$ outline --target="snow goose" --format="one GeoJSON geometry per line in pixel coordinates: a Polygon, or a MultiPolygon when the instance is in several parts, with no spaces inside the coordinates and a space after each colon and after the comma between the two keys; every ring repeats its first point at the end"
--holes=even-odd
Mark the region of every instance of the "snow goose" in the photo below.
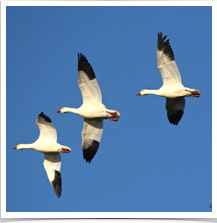
{"type": "Polygon", "coordinates": [[[144,89],[135,95],[141,95],[154,94],[159,96],[166,97],[166,105],[167,115],[169,120],[171,124],[177,125],[182,117],[184,112],[185,104],[185,97],[189,96],[192,97],[199,97],[200,93],[198,90],[185,87],[182,85],[181,78],[178,68],[175,61],[173,52],[169,42],[169,38],[166,42],[165,40],[167,36],[163,37],[162,33],[158,33],[157,55],[158,63],[158,68],[161,73],[163,81],[163,85],[160,89],[156,90],[148,90],[144,89]]]}
{"type": "Polygon", "coordinates": [[[35,149],[36,151],[43,152],[45,156],[45,159],[43,164],[45,169],[47,173],[48,178],[57,196],[60,197],[62,189],[61,176],[60,170],[61,166],[61,158],[59,152],[65,153],[69,153],[71,150],[69,147],[61,145],[57,142],[57,133],[55,128],[51,121],[51,119],[42,112],[38,115],[36,122],[37,126],[38,125],[40,132],[39,138],[33,143],[31,144],[20,144],[13,148],[13,149],[20,150],[29,148],[30,149],[35,149]]]}
{"type": "Polygon", "coordinates": [[[84,122],[82,134],[82,146],[83,156],[86,161],[90,163],[93,158],[98,150],[103,130],[103,119],[108,119],[114,121],[118,121],[120,117],[120,113],[115,110],[110,110],[105,107],[102,103],[102,97],[100,88],[96,79],[96,77],[91,65],[89,63],[85,56],[81,54],[78,54],[78,84],[81,91],[82,96],[83,100],[83,104],[78,108],[72,108],[64,107],[57,111],[57,113],[64,113],[71,112],[79,115],[84,117],[84,122]]]}

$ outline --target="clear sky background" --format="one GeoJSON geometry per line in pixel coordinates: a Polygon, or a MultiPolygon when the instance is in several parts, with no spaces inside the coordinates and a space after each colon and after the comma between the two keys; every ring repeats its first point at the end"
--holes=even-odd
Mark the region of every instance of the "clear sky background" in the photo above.
{"type": "Polygon", "coordinates": [[[6,212],[211,212],[209,206],[212,202],[212,7],[7,7],[6,28],[6,130],[6,212]],[[81,134],[83,126],[83,118],[72,113],[60,114],[54,113],[64,106],[77,108],[83,103],[77,77],[77,53],[83,53],[93,67],[102,92],[103,102],[108,109],[118,110],[122,116],[118,122],[104,120],[104,131],[98,151],[90,164],[83,159],[81,134]],[[165,106],[166,99],[155,95],[139,96],[134,95],[143,89],[159,89],[163,82],[157,66],[157,32],[161,32],[169,38],[182,79],[184,86],[200,90],[201,94],[199,98],[186,98],[186,107],[182,118],[178,126],[171,125],[167,118],[165,106]],[[70,147],[72,151],[68,154],[61,154],[62,196],[58,199],[50,184],[43,166],[44,155],[34,150],[15,151],[12,148],[21,143],[32,143],[38,138],[39,130],[35,120],[42,111],[50,117],[57,130],[59,143],[70,147]]]}

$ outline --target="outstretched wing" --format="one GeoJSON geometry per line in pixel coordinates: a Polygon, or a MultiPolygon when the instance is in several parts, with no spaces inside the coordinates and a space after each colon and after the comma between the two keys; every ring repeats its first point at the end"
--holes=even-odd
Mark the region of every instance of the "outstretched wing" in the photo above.
{"type": "Polygon", "coordinates": [[[43,164],[47,174],[49,180],[58,198],[59,197],[60,197],[62,189],[62,183],[60,170],[61,166],[61,158],[59,153],[57,152],[53,153],[44,153],[45,155],[45,159],[43,164]]]}
{"type": "Polygon", "coordinates": [[[102,102],[102,96],[100,88],[96,79],[96,77],[91,65],[89,63],[85,56],[81,54],[78,54],[78,84],[82,94],[83,102],[83,103],[92,104],[97,104],[100,102],[102,102]]]}
{"type": "Polygon", "coordinates": [[[84,118],[84,122],[82,134],[82,144],[83,156],[86,161],[90,163],[91,161],[95,155],[99,147],[100,141],[102,136],[103,128],[103,120],[101,119],[90,119],[84,118]]]}
{"type": "Polygon", "coordinates": [[[182,85],[181,80],[181,76],[175,61],[174,54],[169,42],[169,38],[166,42],[165,40],[167,36],[166,35],[163,39],[162,33],[158,33],[157,53],[158,64],[158,68],[162,76],[163,82],[163,84],[168,86],[175,85],[182,85]]]}
{"type": "Polygon", "coordinates": [[[40,132],[39,138],[42,140],[57,142],[57,133],[55,128],[51,121],[51,119],[42,112],[38,115],[37,121],[36,119],[36,124],[38,125],[40,132]]]}

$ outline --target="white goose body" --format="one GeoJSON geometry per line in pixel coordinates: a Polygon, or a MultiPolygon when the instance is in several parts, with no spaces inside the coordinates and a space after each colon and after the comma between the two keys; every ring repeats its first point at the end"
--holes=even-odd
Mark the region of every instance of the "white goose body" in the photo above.
{"type": "MultiPolygon", "coordinates": [[[[92,119],[96,118],[107,119],[114,117],[114,115],[109,114],[112,113],[118,113],[118,112],[114,110],[110,110],[106,108],[103,104],[99,104],[98,106],[94,106],[87,104],[83,104],[82,106],[76,109],[77,108],[70,108],[66,107],[62,108],[61,113],[65,113],[70,112],[80,115],[82,117],[92,119]]],[[[116,119],[115,121],[117,121],[116,119]]]]}
{"type": "Polygon", "coordinates": [[[82,134],[82,144],[83,156],[86,161],[90,163],[92,159],[95,155],[98,149],[100,141],[102,136],[103,128],[103,119],[108,119],[114,121],[118,121],[120,117],[120,113],[115,110],[110,110],[106,108],[104,104],[102,104],[102,96],[101,91],[99,86],[94,72],[91,66],[85,56],[81,54],[78,54],[78,80],[79,80],[78,84],[81,91],[83,100],[83,104],[78,108],[74,108],[64,107],[56,112],[59,113],[64,113],[71,112],[79,115],[84,118],[84,124],[82,134]]]}
{"type": "Polygon", "coordinates": [[[158,63],[158,68],[162,75],[163,85],[160,89],[156,90],[150,90],[144,89],[135,95],[142,95],[153,94],[167,98],[166,105],[167,114],[169,121],[176,126],[179,122],[184,112],[185,104],[185,97],[199,97],[200,93],[198,90],[185,87],[182,85],[181,76],[175,61],[173,52],[168,40],[164,41],[167,36],[163,38],[162,33],[158,33],[157,55],[158,63]]]}
{"type": "Polygon", "coordinates": [[[27,149],[33,149],[39,152],[40,152],[44,153],[45,157],[44,163],[43,164],[47,174],[49,180],[57,196],[60,197],[62,190],[62,183],[60,170],[61,166],[61,158],[59,152],[65,153],[69,153],[71,150],[69,147],[61,145],[62,144],[57,143],[57,133],[55,128],[51,122],[51,119],[42,113],[39,114],[39,115],[36,122],[39,128],[40,132],[39,138],[33,143],[31,144],[20,144],[13,148],[14,149],[18,150],[27,149]]]}

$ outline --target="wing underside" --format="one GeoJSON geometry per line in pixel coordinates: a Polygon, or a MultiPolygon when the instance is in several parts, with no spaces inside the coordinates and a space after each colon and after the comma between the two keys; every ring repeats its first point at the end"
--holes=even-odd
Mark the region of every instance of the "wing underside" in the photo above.
{"type": "Polygon", "coordinates": [[[62,190],[62,183],[60,170],[61,166],[61,157],[59,153],[55,152],[56,153],[44,153],[45,155],[45,159],[43,164],[47,174],[49,180],[57,196],[60,197],[62,190]]]}
{"type": "Polygon", "coordinates": [[[102,98],[101,91],[94,72],[92,67],[89,63],[85,56],[81,54],[78,54],[78,84],[82,94],[83,99],[83,103],[93,103],[92,101],[96,100],[97,101],[102,102],[102,98]]]}
{"type": "Polygon", "coordinates": [[[178,125],[178,124],[182,117],[184,112],[185,106],[185,98],[183,97],[178,97],[176,98],[166,98],[166,107],[168,120],[169,120],[171,124],[178,125]]]}
{"type": "Polygon", "coordinates": [[[103,120],[101,119],[90,119],[84,118],[84,124],[82,134],[82,144],[83,156],[86,161],[90,163],[91,159],[92,160],[96,153],[99,147],[100,141],[102,136],[103,128],[103,120]]]}
{"type": "Polygon", "coordinates": [[[173,51],[170,45],[169,40],[169,38],[166,42],[165,40],[167,36],[163,37],[162,33],[158,33],[157,53],[158,64],[158,68],[161,73],[164,85],[181,85],[181,78],[180,73],[176,64],[173,51]]]}
{"type": "Polygon", "coordinates": [[[56,129],[52,123],[50,118],[49,117],[44,115],[43,112],[38,116],[38,117],[36,121],[37,126],[38,125],[40,132],[39,138],[42,140],[48,141],[57,142],[57,133],[56,129]]]}

